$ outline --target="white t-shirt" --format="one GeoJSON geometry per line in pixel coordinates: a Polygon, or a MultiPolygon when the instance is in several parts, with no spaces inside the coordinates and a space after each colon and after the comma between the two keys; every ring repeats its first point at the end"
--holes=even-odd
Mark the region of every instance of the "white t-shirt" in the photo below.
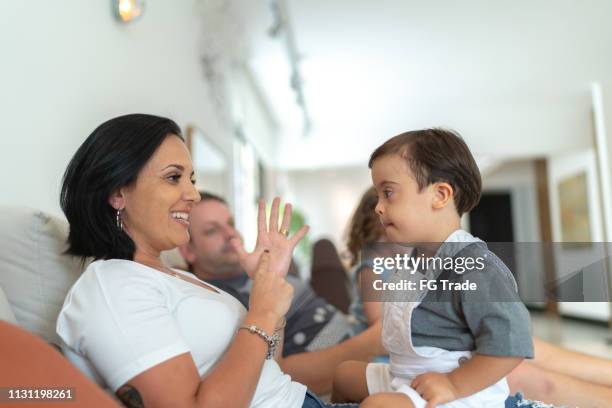
{"type": "MultiPolygon", "coordinates": [[[[242,304],[230,295],[218,289],[217,293],[133,261],[121,260],[93,261],[70,290],[58,318],[57,332],[63,340],[67,357],[93,379],[115,391],[132,378],[150,368],[182,353],[190,352],[201,377],[205,377],[229,346],[246,312],[242,304]]],[[[283,374],[275,360],[266,360],[250,407],[302,407],[306,386],[291,381],[290,376],[283,374]]],[[[182,271],[176,271],[191,277],[196,276],[182,271]]]]}

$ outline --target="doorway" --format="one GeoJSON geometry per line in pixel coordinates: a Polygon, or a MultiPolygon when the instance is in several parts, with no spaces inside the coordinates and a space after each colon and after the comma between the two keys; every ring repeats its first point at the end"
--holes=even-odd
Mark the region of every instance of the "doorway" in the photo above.
{"type": "Polygon", "coordinates": [[[485,241],[496,255],[500,257],[517,279],[515,265],[516,267],[513,242],[515,241],[514,236],[512,209],[512,196],[510,192],[484,192],[481,197],[479,204],[470,212],[469,221],[470,230],[471,234],[485,241]]]}

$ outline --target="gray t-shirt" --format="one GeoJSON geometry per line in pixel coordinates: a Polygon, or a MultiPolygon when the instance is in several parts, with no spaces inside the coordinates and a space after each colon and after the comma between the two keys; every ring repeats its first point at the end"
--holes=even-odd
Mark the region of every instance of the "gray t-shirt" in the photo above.
{"type": "Polygon", "coordinates": [[[517,285],[510,271],[502,261],[488,249],[484,242],[476,242],[466,246],[453,256],[458,257],[483,258],[484,267],[482,270],[472,269],[462,274],[458,274],[450,270],[443,271],[438,277],[438,282],[445,279],[460,283],[468,280],[477,284],[478,291],[430,291],[413,313],[411,328],[413,346],[431,346],[454,351],[472,351],[485,355],[533,358],[534,354],[529,313],[517,294],[517,285]]]}

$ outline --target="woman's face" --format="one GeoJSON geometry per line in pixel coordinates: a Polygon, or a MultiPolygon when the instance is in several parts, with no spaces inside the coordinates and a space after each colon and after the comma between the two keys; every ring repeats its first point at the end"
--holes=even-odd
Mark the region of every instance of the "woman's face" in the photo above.
{"type": "Polygon", "coordinates": [[[134,242],[136,246],[136,251],[154,256],[158,255],[160,251],[169,249],[182,245],[189,241],[189,214],[194,204],[201,199],[194,185],[192,164],[190,155],[186,146],[180,138],[170,134],[162,143],[140,172],[134,184],[121,189],[119,194],[123,200],[124,208],[122,215],[124,229],[134,242]]]}

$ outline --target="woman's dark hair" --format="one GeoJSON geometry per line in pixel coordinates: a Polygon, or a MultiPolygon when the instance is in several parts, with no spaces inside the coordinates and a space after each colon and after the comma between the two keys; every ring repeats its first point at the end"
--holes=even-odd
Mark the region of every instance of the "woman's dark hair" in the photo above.
{"type": "Polygon", "coordinates": [[[370,187],[362,196],[358,205],[354,212],[349,225],[348,233],[347,248],[351,256],[350,265],[353,266],[357,264],[359,260],[359,254],[366,245],[374,243],[384,234],[384,229],[375,210],[378,200],[377,192],[374,187],[370,187]]]}
{"type": "Polygon", "coordinates": [[[472,210],[479,202],[482,189],[481,175],[477,165],[467,145],[458,133],[450,130],[438,128],[426,129],[406,132],[389,139],[375,150],[371,155],[368,165],[371,169],[374,161],[381,157],[392,154],[398,154],[405,159],[415,177],[420,189],[437,182],[447,182],[452,186],[454,194],[454,201],[457,212],[460,216],[472,210]]]}
{"type": "Polygon", "coordinates": [[[91,257],[98,259],[133,259],[135,245],[131,238],[116,225],[116,211],[109,203],[109,198],[113,192],[136,181],[138,174],[168,135],[175,135],[183,140],[180,129],[174,121],[161,117],[143,114],[131,114],[114,118],[97,127],[79,148],[71,160],[64,174],[60,197],[60,205],[70,225],[67,253],[84,258],[91,257]]]}

